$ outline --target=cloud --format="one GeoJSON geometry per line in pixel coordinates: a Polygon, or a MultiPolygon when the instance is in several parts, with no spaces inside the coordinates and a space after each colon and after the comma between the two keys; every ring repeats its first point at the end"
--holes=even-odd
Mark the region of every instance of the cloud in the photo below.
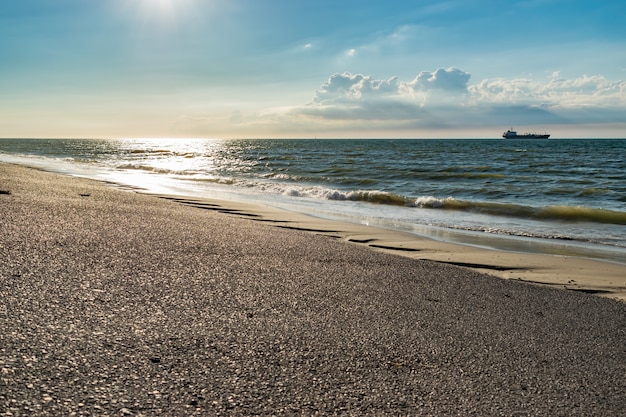
{"type": "Polygon", "coordinates": [[[510,104],[521,104],[568,109],[587,107],[626,107],[626,81],[611,81],[599,75],[593,76],[584,75],[570,80],[561,78],[557,71],[548,82],[540,82],[528,79],[498,79],[484,80],[477,84],[469,87],[469,92],[475,103],[510,104]]]}
{"type": "Polygon", "coordinates": [[[395,77],[385,81],[381,80],[376,80],[372,77],[359,74],[352,74],[347,72],[342,74],[334,74],[316,91],[311,105],[326,105],[336,103],[356,102],[370,100],[376,101],[394,96],[399,94],[399,85],[395,77]]]}
{"type": "MultiPolygon", "coordinates": [[[[378,32],[370,42],[356,46],[357,50],[369,55],[371,58],[375,57],[379,58],[383,56],[388,57],[398,54],[404,57],[408,54],[414,53],[416,47],[425,46],[429,43],[427,40],[436,39],[440,39],[443,35],[440,29],[438,29],[422,25],[402,25],[397,27],[391,32],[378,32]]],[[[405,63],[407,58],[404,58],[405,63]]]]}
{"type": "MultiPolygon", "coordinates": [[[[577,126],[581,124],[611,126],[616,130],[626,126],[626,82],[609,80],[602,76],[582,76],[571,79],[564,78],[557,72],[542,82],[525,78],[511,79],[485,79],[471,85],[471,74],[458,68],[440,68],[433,71],[421,71],[414,78],[405,80],[395,77],[380,79],[373,76],[346,72],[333,74],[315,90],[310,101],[302,105],[265,109],[261,113],[250,109],[222,116],[230,122],[224,131],[230,134],[275,136],[348,135],[375,136],[428,134],[438,131],[496,131],[511,126],[551,130],[550,125],[577,126]]],[[[206,128],[222,124],[215,114],[207,115],[202,125],[206,128]]]]}
{"type": "Polygon", "coordinates": [[[470,74],[455,68],[441,69],[431,72],[422,72],[412,81],[401,81],[396,76],[382,81],[368,75],[345,73],[333,75],[316,90],[312,100],[306,105],[293,109],[293,113],[318,118],[332,120],[403,120],[419,118],[424,112],[424,107],[427,102],[436,103],[453,96],[464,95],[467,91],[467,83],[470,78],[470,74]]]}
{"type": "Polygon", "coordinates": [[[422,71],[413,80],[403,81],[394,76],[386,80],[377,79],[370,75],[343,73],[335,73],[316,90],[311,101],[305,105],[292,108],[289,113],[300,121],[316,119],[321,123],[325,121],[367,124],[374,124],[384,120],[390,128],[411,126],[434,127],[498,125],[511,123],[522,124],[536,124],[567,123],[577,121],[594,123],[609,122],[626,122],[626,81],[611,81],[601,76],[583,76],[573,79],[564,79],[556,71],[549,80],[543,82],[527,79],[486,79],[470,86],[471,74],[458,68],[440,68],[434,71],[422,71]]]}
{"type": "Polygon", "coordinates": [[[465,92],[467,88],[467,84],[471,76],[470,74],[459,69],[453,68],[445,69],[441,68],[433,72],[423,71],[411,82],[409,84],[413,90],[437,90],[448,91],[465,92]]]}
{"type": "Polygon", "coordinates": [[[433,72],[422,72],[412,81],[402,81],[395,76],[385,80],[379,80],[370,75],[354,74],[347,72],[334,74],[316,90],[311,101],[305,105],[292,108],[281,119],[282,125],[297,123],[308,126],[317,125],[318,130],[322,128],[324,123],[343,128],[369,126],[373,128],[388,127],[400,127],[404,129],[415,125],[432,126],[443,122],[425,106],[428,104],[435,109],[451,98],[455,101],[457,96],[467,93],[466,85],[471,75],[455,68],[445,69],[441,68],[433,72]]]}

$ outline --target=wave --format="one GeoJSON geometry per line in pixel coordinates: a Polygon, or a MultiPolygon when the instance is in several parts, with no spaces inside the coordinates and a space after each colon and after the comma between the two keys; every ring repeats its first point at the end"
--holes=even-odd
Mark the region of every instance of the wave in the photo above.
{"type": "Polygon", "coordinates": [[[412,206],[412,201],[406,197],[392,193],[377,191],[360,190],[354,191],[344,191],[319,187],[288,187],[280,193],[288,196],[295,197],[300,197],[319,198],[337,201],[346,201],[365,202],[377,204],[400,206],[412,206]]]}
{"type": "Polygon", "coordinates": [[[148,165],[142,164],[120,164],[116,166],[116,169],[121,170],[129,170],[144,171],[156,174],[169,175],[180,175],[191,176],[199,173],[188,169],[181,169],[179,170],[148,165]]]}
{"type": "MultiPolygon", "coordinates": [[[[626,225],[626,212],[616,211],[589,207],[558,205],[538,207],[506,203],[461,200],[453,198],[439,198],[431,196],[412,198],[388,192],[364,190],[352,191],[343,191],[313,187],[307,188],[289,187],[282,190],[282,194],[294,197],[322,198],[337,201],[353,201],[387,205],[413,207],[424,209],[435,209],[475,213],[503,217],[512,217],[525,219],[570,222],[591,222],[607,224],[626,225]]],[[[265,191],[272,191],[266,187],[265,191]]]]}
{"type": "MultiPolygon", "coordinates": [[[[524,219],[563,222],[584,222],[619,225],[626,225],[626,212],[583,206],[552,205],[543,207],[488,201],[473,201],[458,199],[452,197],[442,198],[431,196],[409,197],[398,193],[376,190],[339,190],[316,185],[305,185],[304,183],[308,178],[286,173],[272,173],[261,179],[242,178],[237,176],[224,176],[217,173],[211,174],[202,169],[198,170],[174,167],[160,167],[151,165],[146,161],[127,162],[114,164],[114,170],[141,171],[159,175],[173,176],[180,180],[229,185],[295,197],[303,197],[341,201],[351,201],[385,205],[475,213],[501,217],[510,217],[524,219]]],[[[614,193],[609,189],[589,187],[578,192],[590,196],[614,193]]],[[[564,189],[555,188],[551,191],[557,194],[564,193],[564,189]]],[[[164,149],[151,150],[156,153],[166,152],[164,149]]],[[[47,160],[55,162],[54,158],[47,157],[47,160]]],[[[622,197],[617,201],[625,201],[622,197]]]]}
{"type": "Polygon", "coordinates": [[[425,175],[426,178],[430,180],[443,180],[466,179],[506,179],[507,176],[505,174],[495,173],[485,173],[461,172],[459,173],[455,172],[441,171],[442,172],[430,173],[425,175]]]}
{"type": "MultiPolygon", "coordinates": [[[[368,178],[372,183],[355,184],[356,178],[343,177],[339,178],[330,178],[328,182],[345,183],[340,185],[350,189],[335,189],[314,184],[321,182],[319,177],[281,171],[265,173],[255,178],[246,177],[246,173],[242,170],[231,175],[222,175],[226,172],[209,172],[202,164],[196,169],[192,169],[187,165],[176,164],[159,166],[141,157],[136,160],[115,161],[112,168],[119,170],[140,171],[194,181],[236,186],[295,197],[305,197],[338,201],[350,201],[395,206],[475,213],[501,217],[511,217],[523,219],[563,222],[585,222],[620,225],[626,225],[626,212],[583,206],[569,206],[565,205],[537,206],[489,201],[498,194],[489,196],[489,190],[483,191],[483,197],[488,201],[471,201],[451,197],[445,198],[430,196],[410,197],[403,193],[376,190],[356,189],[361,186],[376,186],[377,179],[368,178]]],[[[431,174],[431,177],[439,175],[486,179],[507,177],[503,174],[486,172],[492,167],[485,165],[472,168],[475,172],[459,172],[463,167],[448,168],[431,174]]],[[[148,149],[132,149],[131,153],[137,155],[165,155],[185,158],[194,157],[192,152],[179,152],[156,147],[148,149]]],[[[588,187],[578,190],[578,194],[590,198],[614,193],[612,189],[600,187],[588,187]]],[[[557,184],[548,194],[557,195],[571,194],[571,188],[557,184]]]]}
{"type": "Polygon", "coordinates": [[[626,212],[622,212],[610,210],[589,207],[557,205],[553,206],[537,207],[513,204],[488,202],[480,202],[460,200],[452,198],[440,199],[432,197],[422,197],[415,200],[416,207],[425,208],[436,208],[450,210],[463,211],[508,217],[515,217],[528,219],[543,220],[577,222],[590,222],[622,225],[626,225],[626,212]]]}
{"type": "Polygon", "coordinates": [[[132,149],[128,151],[129,154],[137,156],[141,155],[152,156],[170,157],[172,156],[176,157],[191,158],[195,157],[197,153],[191,152],[187,152],[175,151],[168,149],[132,149]]]}
{"type": "Polygon", "coordinates": [[[611,194],[613,190],[602,188],[586,188],[579,192],[578,195],[583,196],[591,196],[601,194],[611,194]]]}
{"type": "Polygon", "coordinates": [[[576,221],[587,221],[611,224],[626,225],[626,213],[610,210],[576,206],[551,206],[538,210],[539,218],[549,218],[562,219],[576,221]]]}

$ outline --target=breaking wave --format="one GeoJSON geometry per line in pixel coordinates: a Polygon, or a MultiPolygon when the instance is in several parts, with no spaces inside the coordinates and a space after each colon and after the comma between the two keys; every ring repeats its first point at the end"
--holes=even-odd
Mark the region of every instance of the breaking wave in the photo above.
{"type": "Polygon", "coordinates": [[[553,206],[537,207],[513,204],[486,202],[479,202],[459,200],[451,198],[442,199],[431,197],[423,197],[415,200],[415,207],[426,208],[464,211],[491,215],[522,218],[528,219],[576,222],[590,222],[622,225],[626,225],[626,212],[587,207],[558,205],[553,206]]]}
{"type": "Polygon", "coordinates": [[[386,205],[412,207],[424,209],[434,209],[476,213],[504,217],[512,217],[525,219],[570,222],[590,222],[621,225],[626,225],[626,212],[579,206],[556,205],[541,207],[513,204],[462,200],[453,198],[439,198],[431,196],[412,198],[388,192],[364,190],[350,191],[343,191],[314,187],[308,188],[293,187],[283,190],[282,194],[294,197],[322,198],[337,201],[352,201],[386,205]]]}

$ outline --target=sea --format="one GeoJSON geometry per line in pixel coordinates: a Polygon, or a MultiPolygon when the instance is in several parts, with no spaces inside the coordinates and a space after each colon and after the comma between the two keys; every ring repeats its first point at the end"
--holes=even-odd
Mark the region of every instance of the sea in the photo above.
{"type": "Polygon", "coordinates": [[[364,224],[443,241],[500,250],[582,257],[626,264],[626,139],[517,139],[245,139],[6,139],[0,139],[0,161],[25,165],[68,175],[97,179],[144,192],[259,203],[321,218],[364,224]]]}

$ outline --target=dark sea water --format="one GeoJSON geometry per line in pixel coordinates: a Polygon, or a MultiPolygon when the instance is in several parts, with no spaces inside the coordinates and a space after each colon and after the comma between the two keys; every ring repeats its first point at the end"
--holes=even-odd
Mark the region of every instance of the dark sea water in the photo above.
{"type": "Polygon", "coordinates": [[[626,139],[474,140],[461,139],[379,140],[225,140],[196,139],[94,140],[0,139],[0,161],[30,165],[60,172],[105,180],[142,188],[148,191],[253,201],[319,216],[401,230],[438,239],[503,249],[562,254],[606,259],[626,263],[626,139]]]}

